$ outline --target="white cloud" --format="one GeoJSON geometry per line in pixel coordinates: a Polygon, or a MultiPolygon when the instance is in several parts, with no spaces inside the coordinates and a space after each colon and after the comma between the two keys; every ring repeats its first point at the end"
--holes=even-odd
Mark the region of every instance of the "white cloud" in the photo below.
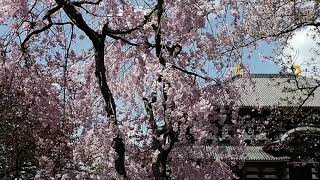
{"type": "Polygon", "coordinates": [[[290,68],[292,64],[296,64],[300,66],[302,70],[302,75],[310,77],[318,78],[319,80],[320,76],[320,60],[319,55],[316,55],[315,51],[320,51],[320,46],[316,43],[320,41],[320,36],[313,29],[310,28],[302,30],[296,32],[294,36],[289,41],[289,46],[284,50],[284,54],[292,56],[285,59],[291,61],[287,64],[290,68]]]}

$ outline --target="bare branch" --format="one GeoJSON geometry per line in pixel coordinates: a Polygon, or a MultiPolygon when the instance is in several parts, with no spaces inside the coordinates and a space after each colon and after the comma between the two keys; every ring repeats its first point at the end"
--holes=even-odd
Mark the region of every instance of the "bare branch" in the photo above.
{"type": "Polygon", "coordinates": [[[68,44],[66,48],[65,56],[64,71],[64,79],[63,96],[63,115],[65,119],[66,107],[66,94],[67,84],[67,80],[68,68],[67,70],[68,64],[69,53],[71,46],[73,33],[74,29],[73,24],[71,24],[71,30],[70,39],[68,44]]]}
{"type": "Polygon", "coordinates": [[[35,35],[39,34],[49,29],[53,24],[51,17],[51,15],[58,11],[61,7],[59,4],[58,6],[56,6],[48,11],[48,12],[44,17],[44,19],[48,20],[49,23],[45,26],[39,29],[35,30],[29,34],[28,34],[24,40],[21,45],[22,51],[25,52],[26,50],[25,44],[35,35]]]}
{"type": "Polygon", "coordinates": [[[188,71],[175,65],[170,66],[184,73],[195,76],[195,77],[199,77],[205,80],[206,80],[208,79],[196,73],[188,71]]]}
{"type": "Polygon", "coordinates": [[[156,25],[152,25],[153,28],[156,33],[155,37],[155,41],[156,55],[159,59],[160,64],[164,65],[167,63],[161,54],[162,45],[161,44],[161,20],[164,9],[163,10],[163,5],[164,1],[162,0],[158,0],[158,4],[157,5],[158,9],[157,14],[157,27],[156,25]]]}
{"type": "Polygon", "coordinates": [[[147,98],[143,98],[144,103],[145,107],[146,110],[148,115],[149,115],[149,123],[151,127],[151,129],[153,132],[157,129],[157,125],[156,125],[153,112],[152,108],[152,104],[149,102],[147,98]]]}
{"type": "Polygon", "coordinates": [[[116,40],[121,40],[123,42],[133,46],[141,46],[139,44],[131,42],[119,36],[113,35],[114,34],[109,34],[108,36],[116,40]]]}
{"type": "Polygon", "coordinates": [[[107,25],[109,25],[107,21],[106,25],[105,23],[102,29],[102,35],[105,36],[112,34],[117,34],[115,35],[124,34],[128,34],[141,28],[149,21],[152,16],[153,13],[157,10],[158,6],[158,4],[155,8],[146,15],[144,17],[144,22],[143,20],[142,24],[138,25],[138,26],[131,29],[123,30],[116,30],[112,29],[107,25]]]}
{"type": "Polygon", "coordinates": [[[94,42],[100,41],[100,38],[97,32],[96,32],[91,28],[89,26],[85,21],[82,16],[80,12],[76,10],[76,9],[73,4],[68,1],[60,0],[56,0],[56,3],[60,6],[62,6],[64,10],[67,15],[76,26],[80,29],[94,42]]]}
{"type": "Polygon", "coordinates": [[[78,7],[82,7],[83,4],[85,4],[98,5],[101,1],[102,3],[102,0],[98,0],[95,2],[89,1],[85,1],[71,2],[71,4],[78,7]]]}

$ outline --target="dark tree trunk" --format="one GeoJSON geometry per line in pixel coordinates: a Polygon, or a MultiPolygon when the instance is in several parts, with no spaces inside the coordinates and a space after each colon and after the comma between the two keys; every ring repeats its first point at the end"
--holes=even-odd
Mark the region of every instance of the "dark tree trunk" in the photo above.
{"type": "Polygon", "coordinates": [[[167,176],[167,164],[168,152],[164,150],[163,151],[159,153],[156,161],[152,165],[152,169],[155,180],[169,180],[170,178],[168,174],[167,176]]]}
{"type": "MultiPolygon", "coordinates": [[[[106,104],[105,107],[106,113],[107,111],[107,116],[113,121],[114,125],[117,125],[116,114],[116,107],[115,102],[113,98],[113,96],[107,83],[106,74],[106,69],[104,63],[104,39],[100,38],[98,42],[93,42],[95,50],[95,56],[96,70],[95,74],[98,80],[100,90],[102,94],[104,100],[106,104]]],[[[127,177],[125,167],[125,146],[123,142],[123,140],[120,136],[120,134],[117,134],[116,138],[113,139],[114,144],[113,148],[114,148],[117,154],[117,156],[115,160],[115,167],[117,174],[118,172],[119,179],[127,179],[127,177]]],[[[117,133],[119,132],[114,132],[117,133]]]]}
{"type": "MultiPolygon", "coordinates": [[[[177,143],[177,133],[173,132],[171,128],[170,128],[168,133],[169,141],[168,148],[164,149],[160,146],[160,147],[158,146],[157,149],[161,151],[160,152],[156,160],[157,161],[152,164],[152,169],[155,180],[170,180],[170,169],[166,169],[170,166],[169,165],[168,157],[175,143],[176,141],[177,143]]],[[[161,145],[159,143],[158,141],[158,145],[161,145]]]]}

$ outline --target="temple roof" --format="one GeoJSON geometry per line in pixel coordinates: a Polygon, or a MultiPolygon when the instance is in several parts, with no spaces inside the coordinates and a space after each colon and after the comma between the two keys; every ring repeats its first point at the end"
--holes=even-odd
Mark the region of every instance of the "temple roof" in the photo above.
{"type": "Polygon", "coordinates": [[[194,159],[201,159],[224,160],[228,160],[226,159],[234,160],[257,161],[286,161],[290,159],[290,158],[286,156],[280,157],[276,157],[269,154],[263,151],[262,146],[180,146],[176,148],[179,150],[173,150],[172,155],[173,158],[178,158],[185,159],[183,158],[194,159]]]}
{"type": "Polygon", "coordinates": [[[303,157],[304,159],[313,158],[318,158],[319,160],[320,155],[320,151],[319,147],[320,143],[320,128],[318,127],[311,127],[305,126],[307,127],[300,127],[294,128],[285,133],[280,139],[280,140],[269,143],[262,149],[267,152],[275,156],[282,156],[285,154],[291,157],[303,157]]]}
{"type": "Polygon", "coordinates": [[[240,93],[240,97],[238,103],[240,106],[257,107],[273,106],[282,107],[298,107],[302,105],[304,107],[320,107],[320,80],[318,80],[302,76],[296,76],[289,74],[253,74],[246,76],[236,77],[233,82],[239,89],[240,93]]]}

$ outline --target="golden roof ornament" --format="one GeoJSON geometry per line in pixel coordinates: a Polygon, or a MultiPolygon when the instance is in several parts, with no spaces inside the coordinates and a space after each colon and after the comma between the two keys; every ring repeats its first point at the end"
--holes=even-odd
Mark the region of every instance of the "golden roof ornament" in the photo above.
{"type": "Polygon", "coordinates": [[[241,62],[240,64],[236,65],[233,70],[234,75],[239,76],[244,74],[244,66],[241,62]]]}
{"type": "Polygon", "coordinates": [[[295,64],[293,64],[291,68],[295,76],[300,76],[302,73],[301,67],[299,65],[295,64]]]}

